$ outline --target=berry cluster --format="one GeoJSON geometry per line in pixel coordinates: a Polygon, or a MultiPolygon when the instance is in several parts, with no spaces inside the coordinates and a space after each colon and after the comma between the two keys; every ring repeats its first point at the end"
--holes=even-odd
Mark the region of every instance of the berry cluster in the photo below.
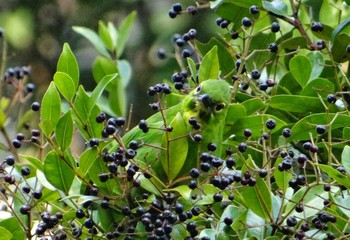
{"type": "Polygon", "coordinates": [[[181,4],[180,3],[176,3],[174,4],[173,4],[171,9],[169,10],[168,14],[170,18],[174,18],[178,15],[185,13],[187,13],[191,15],[195,15],[197,12],[197,7],[193,6],[188,6],[186,10],[183,10],[183,8],[181,4]]]}

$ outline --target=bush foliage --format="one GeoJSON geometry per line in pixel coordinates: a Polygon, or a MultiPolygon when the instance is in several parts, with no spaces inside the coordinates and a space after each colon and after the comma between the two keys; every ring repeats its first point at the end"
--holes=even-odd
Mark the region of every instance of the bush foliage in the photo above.
{"type": "MultiPolygon", "coordinates": [[[[40,102],[27,106],[26,102],[32,95],[35,86],[30,83],[30,71],[27,67],[5,68],[6,62],[0,63],[4,76],[0,106],[0,130],[3,138],[1,144],[7,155],[1,163],[0,198],[3,204],[0,226],[1,239],[260,239],[345,239],[349,237],[350,175],[350,148],[348,144],[350,135],[349,96],[350,19],[349,2],[333,0],[313,1],[288,1],[218,0],[214,1],[198,1],[195,6],[170,5],[168,25],[185,15],[201,14],[204,8],[210,8],[216,16],[217,31],[207,43],[196,40],[201,33],[194,29],[172,36],[173,50],[158,50],[158,57],[162,59],[175,58],[178,64],[164,81],[148,87],[146,100],[156,113],[147,119],[137,119],[139,126],[130,126],[133,109],[127,102],[126,88],[131,80],[131,64],[122,57],[137,14],[133,11],[117,28],[111,23],[99,22],[97,31],[79,26],[73,27],[74,31],[89,40],[100,54],[93,63],[92,71],[96,86],[90,93],[79,83],[79,65],[68,43],[64,44],[53,79],[40,102]],[[204,124],[203,114],[188,111],[184,104],[196,98],[196,91],[206,88],[209,93],[194,104],[213,106],[211,100],[219,98],[224,92],[208,90],[208,86],[217,87],[215,81],[226,81],[230,86],[230,104],[216,105],[213,116],[222,110],[226,116],[220,125],[204,124]]],[[[6,34],[2,31],[3,59],[6,59],[6,34]]]]}

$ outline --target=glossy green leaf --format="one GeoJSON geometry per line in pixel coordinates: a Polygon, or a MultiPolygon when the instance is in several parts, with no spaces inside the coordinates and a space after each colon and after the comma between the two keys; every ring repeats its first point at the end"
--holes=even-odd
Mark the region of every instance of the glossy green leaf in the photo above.
{"type": "MultiPolygon", "coordinates": [[[[27,238],[25,237],[25,233],[17,218],[13,217],[9,217],[11,218],[7,218],[0,221],[0,227],[5,229],[10,232],[12,236],[11,240],[23,239],[27,238]]],[[[0,236],[2,236],[2,233],[0,233],[0,236]]]]}
{"type": "Polygon", "coordinates": [[[347,29],[350,24],[350,18],[348,18],[345,20],[336,27],[333,32],[331,36],[331,41],[334,42],[337,36],[341,34],[341,33],[347,29]]]}
{"type": "Polygon", "coordinates": [[[103,78],[94,89],[90,96],[89,104],[87,110],[88,115],[90,115],[90,112],[92,108],[97,102],[97,100],[102,94],[108,84],[117,78],[118,74],[110,74],[112,75],[108,75],[103,78]]]}
{"type": "Polygon", "coordinates": [[[290,60],[289,65],[290,70],[292,74],[299,84],[303,87],[305,87],[310,78],[312,69],[312,66],[310,60],[306,57],[302,55],[296,55],[290,60]]]}
{"type": "Polygon", "coordinates": [[[341,173],[331,166],[322,164],[313,164],[318,167],[324,172],[331,178],[338,182],[339,183],[343,185],[347,188],[350,188],[350,184],[349,177],[341,173]]]}
{"type": "Polygon", "coordinates": [[[217,52],[217,48],[215,45],[203,58],[202,62],[199,68],[199,77],[198,75],[199,82],[202,82],[208,79],[217,79],[219,75],[220,69],[219,65],[219,61],[217,52]]]}
{"type": "Polygon", "coordinates": [[[350,137],[350,127],[344,127],[343,129],[342,138],[345,139],[349,139],[350,137]]]}
{"type": "Polygon", "coordinates": [[[71,102],[76,92],[76,87],[74,83],[72,78],[67,74],[63,72],[56,72],[53,79],[54,79],[54,82],[58,90],[62,95],[68,102],[71,102]]]}
{"type": "Polygon", "coordinates": [[[185,162],[188,150],[188,142],[187,138],[178,138],[187,134],[187,129],[184,121],[180,113],[177,113],[173,120],[168,124],[173,127],[173,131],[168,133],[169,134],[164,134],[162,141],[162,147],[168,150],[166,151],[162,151],[160,158],[164,171],[167,175],[167,176],[170,181],[174,180],[179,173],[183,166],[185,162]],[[179,139],[173,140],[175,138],[179,139]]]}
{"type": "Polygon", "coordinates": [[[61,100],[58,92],[56,89],[54,82],[53,83],[52,81],[43,97],[41,105],[41,123],[40,125],[43,132],[46,136],[50,136],[56,125],[59,119],[61,110],[61,100]]]}
{"type": "Polygon", "coordinates": [[[307,48],[307,41],[305,37],[298,36],[298,37],[289,38],[281,42],[278,46],[282,49],[288,49],[292,50],[300,48],[307,48]]]}
{"type": "MultiPolygon", "coordinates": [[[[87,122],[87,125],[89,133],[91,133],[91,137],[97,138],[101,138],[101,134],[103,130],[104,126],[104,125],[97,122],[96,120],[96,116],[97,116],[101,113],[101,109],[96,105],[94,105],[90,112],[90,114],[89,118],[87,122]]],[[[107,141],[105,142],[100,142],[103,143],[107,143],[107,141]]]]}
{"type": "Polygon", "coordinates": [[[42,162],[37,158],[27,155],[19,155],[28,161],[32,166],[33,166],[37,169],[41,171],[44,171],[44,166],[42,162]]]}
{"type": "Polygon", "coordinates": [[[77,124],[81,123],[82,120],[83,125],[86,121],[89,115],[89,108],[88,108],[90,100],[89,96],[84,89],[83,86],[79,86],[74,103],[74,105],[77,111],[78,117],[76,118],[78,118],[77,124]]]}
{"type": "Polygon", "coordinates": [[[103,157],[100,157],[96,159],[92,159],[93,162],[91,167],[90,168],[88,173],[89,175],[89,177],[96,185],[103,194],[112,195],[113,193],[114,188],[116,184],[116,181],[111,181],[101,182],[99,179],[99,174],[102,173],[109,172],[108,168],[106,167],[105,163],[102,158],[103,157]]]}
{"type": "Polygon", "coordinates": [[[277,94],[288,94],[290,95],[298,93],[301,89],[301,87],[291,73],[292,72],[287,72],[281,79],[278,84],[277,87],[277,94]]]}
{"type": "Polygon", "coordinates": [[[350,37],[348,34],[342,33],[338,35],[337,35],[332,45],[331,46],[331,50],[334,61],[338,62],[342,62],[347,61],[350,57],[350,52],[349,54],[346,50],[346,48],[350,41],[350,37]]]}
{"type": "MultiPolygon", "coordinates": [[[[319,32],[315,31],[312,31],[312,34],[317,37],[317,38],[322,39],[326,41],[330,41],[330,37],[331,35],[334,30],[331,26],[324,24],[323,25],[323,30],[319,32]]],[[[310,28],[310,25],[309,26],[310,28]]]]}
{"type": "Polygon", "coordinates": [[[191,58],[187,58],[187,62],[192,78],[196,79],[197,74],[197,70],[196,65],[193,59],[191,58]]]}
{"type": "Polygon", "coordinates": [[[107,58],[103,57],[97,57],[94,62],[93,65],[93,75],[96,82],[98,83],[107,75],[113,74],[118,72],[118,69],[116,63],[111,60],[107,58]]]}
{"type": "Polygon", "coordinates": [[[105,47],[103,42],[96,32],[95,32],[88,28],[84,27],[82,27],[74,26],[73,29],[74,31],[83,36],[89,41],[90,41],[97,50],[104,56],[108,58],[110,58],[110,56],[106,48],[105,47]]]}
{"type": "Polygon", "coordinates": [[[222,75],[226,75],[230,73],[233,74],[231,73],[232,69],[232,66],[234,66],[235,62],[225,42],[221,39],[216,38],[212,37],[209,42],[204,44],[199,42],[195,42],[198,48],[202,55],[206,54],[216,46],[217,48],[217,53],[219,57],[220,70],[222,75]]]}
{"type": "Polygon", "coordinates": [[[333,83],[330,81],[326,79],[322,78],[317,78],[308,82],[304,89],[300,92],[300,95],[307,96],[312,96],[316,97],[319,95],[322,97],[326,98],[327,96],[330,92],[334,92],[335,87],[333,83]]]}
{"type": "Polygon", "coordinates": [[[226,207],[220,218],[220,223],[218,228],[218,232],[222,231],[226,226],[226,225],[224,222],[225,217],[230,217],[234,220],[233,221],[232,225],[234,225],[236,221],[240,218],[240,216],[246,212],[246,209],[240,206],[230,205],[227,207],[226,207]]]}
{"type": "Polygon", "coordinates": [[[237,120],[246,116],[246,109],[242,104],[236,103],[232,103],[231,105],[230,103],[228,110],[226,118],[225,123],[227,126],[232,126],[237,120]]]}
{"type": "Polygon", "coordinates": [[[252,99],[245,101],[241,104],[245,107],[246,111],[246,114],[249,115],[250,115],[260,110],[266,106],[262,99],[258,98],[252,98],[252,99]]]}
{"type": "Polygon", "coordinates": [[[350,146],[345,146],[342,152],[341,158],[341,162],[347,173],[350,174],[350,146]]]}
{"type": "Polygon", "coordinates": [[[133,24],[136,17],[136,13],[137,12],[133,11],[124,19],[120,25],[119,29],[119,33],[117,41],[117,50],[116,54],[119,58],[123,52],[124,49],[130,34],[131,29],[133,24]]]}
{"type": "Polygon", "coordinates": [[[337,129],[343,127],[349,126],[350,124],[350,116],[331,113],[328,114],[324,113],[319,113],[317,114],[313,114],[305,117],[301,119],[292,127],[291,132],[292,130],[292,136],[288,139],[291,140],[306,140],[310,139],[310,132],[314,137],[317,136],[316,128],[316,125],[328,125],[331,121],[332,123],[332,130],[337,129]]]}
{"type": "Polygon", "coordinates": [[[109,51],[113,51],[114,49],[114,44],[108,28],[107,27],[102,21],[99,21],[98,26],[98,34],[100,38],[103,42],[105,46],[109,51]]]}
{"type": "Polygon", "coordinates": [[[283,159],[282,158],[278,158],[275,163],[274,168],[275,169],[273,175],[275,178],[276,183],[279,188],[284,193],[286,193],[287,189],[289,186],[288,182],[292,179],[292,176],[290,172],[286,171],[279,171],[278,168],[278,164],[282,163],[283,159]]]}
{"type": "Polygon", "coordinates": [[[184,199],[188,201],[189,200],[191,199],[191,195],[192,191],[187,185],[180,185],[180,186],[167,190],[168,191],[175,191],[179,193],[184,199]]]}
{"type": "Polygon", "coordinates": [[[2,240],[12,240],[13,238],[13,234],[5,228],[1,226],[0,227],[0,235],[2,240]]]}
{"type": "MultiPolygon", "coordinates": [[[[126,116],[127,114],[128,101],[126,88],[128,85],[131,79],[132,71],[131,67],[128,61],[124,60],[120,60],[117,64],[119,73],[119,78],[116,79],[112,81],[112,84],[108,85],[112,87],[112,89],[109,93],[109,99],[110,107],[114,112],[115,115],[120,116],[126,116]],[[117,94],[114,93],[117,92],[117,94]]],[[[107,89],[109,89],[108,86],[107,89]]]]}
{"type": "Polygon", "coordinates": [[[254,226],[247,229],[247,235],[254,239],[264,239],[265,228],[264,225],[266,224],[266,220],[265,220],[256,214],[255,212],[250,209],[247,212],[246,220],[245,224],[249,226],[254,226]]]}
{"type": "Polygon", "coordinates": [[[55,135],[58,146],[60,147],[62,151],[65,151],[70,145],[72,141],[73,135],[73,122],[71,110],[68,110],[59,120],[56,127],[55,135]]]}
{"type": "Polygon", "coordinates": [[[324,107],[321,102],[319,98],[315,97],[301,96],[281,95],[283,94],[279,95],[272,96],[268,102],[268,106],[275,108],[288,112],[299,112],[303,113],[316,112],[324,112],[324,107]],[[307,102],[309,104],[304,104],[307,102]]]}
{"type": "Polygon", "coordinates": [[[312,65],[312,70],[310,78],[310,80],[312,80],[318,77],[319,77],[322,72],[323,71],[325,62],[324,61],[323,56],[319,51],[315,51],[307,54],[307,56],[310,60],[312,65]]]}
{"type": "Polygon", "coordinates": [[[119,34],[118,31],[115,26],[112,22],[108,22],[107,26],[109,33],[110,36],[112,41],[113,47],[113,49],[116,49],[117,45],[118,38],[119,34]]]}
{"type": "Polygon", "coordinates": [[[79,161],[79,169],[80,173],[84,176],[87,176],[91,167],[98,157],[98,149],[95,147],[85,150],[81,155],[79,161]]]}
{"type": "Polygon", "coordinates": [[[76,59],[68,44],[66,43],[65,43],[61,54],[58,60],[57,67],[57,72],[61,72],[65,73],[70,76],[70,77],[73,81],[74,85],[74,89],[72,90],[76,90],[78,86],[79,82],[79,67],[76,59]]]}
{"type": "Polygon", "coordinates": [[[275,0],[271,1],[264,1],[262,2],[264,9],[273,13],[281,16],[285,16],[291,14],[287,5],[281,0],[275,0]]]}
{"type": "Polygon", "coordinates": [[[323,209],[324,205],[323,204],[323,200],[327,197],[328,193],[323,190],[323,185],[319,184],[320,185],[316,185],[304,187],[300,188],[292,197],[290,201],[287,204],[285,208],[284,212],[289,213],[292,215],[298,216],[301,218],[307,217],[306,218],[313,216],[319,212],[319,209],[323,209]],[[300,203],[304,205],[304,212],[298,214],[295,210],[294,212],[293,210],[298,203],[300,203]]]}
{"type": "Polygon", "coordinates": [[[46,156],[44,163],[44,173],[46,177],[47,180],[55,187],[67,194],[68,193],[71,186],[72,185],[75,174],[72,169],[72,165],[71,167],[68,163],[68,159],[61,157],[54,151],[50,151],[46,156]]]}
{"type": "Polygon", "coordinates": [[[254,69],[261,69],[265,66],[267,62],[272,60],[271,59],[272,57],[276,57],[271,52],[266,50],[269,45],[270,44],[274,42],[276,38],[276,34],[270,32],[268,33],[260,32],[258,33],[252,37],[251,42],[249,46],[249,51],[252,52],[255,50],[261,50],[256,52],[250,58],[250,60],[246,62],[247,71],[251,71],[254,69]]]}
{"type": "Polygon", "coordinates": [[[204,239],[202,238],[206,239],[211,240],[216,240],[216,231],[213,229],[205,229],[201,231],[198,237],[200,239],[204,239]]]}
{"type": "MultiPolygon", "coordinates": [[[[350,206],[350,195],[347,193],[344,193],[340,194],[336,194],[332,195],[332,199],[336,205],[337,204],[339,206],[350,206]]],[[[350,209],[346,207],[339,207],[339,210],[343,212],[346,216],[349,216],[350,214],[350,209]]]]}
{"type": "Polygon", "coordinates": [[[248,209],[252,211],[257,215],[262,218],[266,220],[270,220],[270,215],[272,211],[272,207],[271,194],[269,189],[267,186],[265,181],[261,178],[256,178],[257,181],[255,186],[253,187],[245,187],[240,190],[246,205],[248,209]],[[252,199],[256,199],[253,202],[252,199]]]}

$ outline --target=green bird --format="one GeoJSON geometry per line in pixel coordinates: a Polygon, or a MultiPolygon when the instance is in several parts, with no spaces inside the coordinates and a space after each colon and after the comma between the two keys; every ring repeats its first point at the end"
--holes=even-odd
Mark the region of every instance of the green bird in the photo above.
{"type": "MultiPolygon", "coordinates": [[[[201,83],[186,96],[183,101],[171,107],[153,115],[140,125],[127,132],[122,139],[126,148],[132,140],[139,142],[140,147],[136,150],[137,153],[133,160],[145,171],[152,174],[153,184],[163,184],[163,186],[170,187],[184,176],[188,175],[190,169],[199,166],[198,159],[200,151],[207,151],[207,144],[214,143],[219,147],[215,152],[218,156],[221,150],[220,147],[222,140],[226,117],[231,98],[231,86],[223,80],[206,80],[201,83]],[[196,133],[196,140],[193,138],[196,133]],[[146,130],[142,131],[140,127],[146,130]]],[[[143,176],[137,176],[143,179],[141,183],[146,181],[143,176]]]]}

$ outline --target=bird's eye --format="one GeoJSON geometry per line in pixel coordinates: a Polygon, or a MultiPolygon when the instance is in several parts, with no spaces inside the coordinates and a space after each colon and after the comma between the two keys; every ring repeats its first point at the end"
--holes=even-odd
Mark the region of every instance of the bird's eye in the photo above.
{"type": "Polygon", "coordinates": [[[199,85],[196,89],[196,91],[197,93],[201,91],[201,86],[199,85]]]}
{"type": "Polygon", "coordinates": [[[219,112],[223,110],[225,106],[225,104],[224,103],[220,103],[216,105],[215,110],[217,112],[219,112]]]}

